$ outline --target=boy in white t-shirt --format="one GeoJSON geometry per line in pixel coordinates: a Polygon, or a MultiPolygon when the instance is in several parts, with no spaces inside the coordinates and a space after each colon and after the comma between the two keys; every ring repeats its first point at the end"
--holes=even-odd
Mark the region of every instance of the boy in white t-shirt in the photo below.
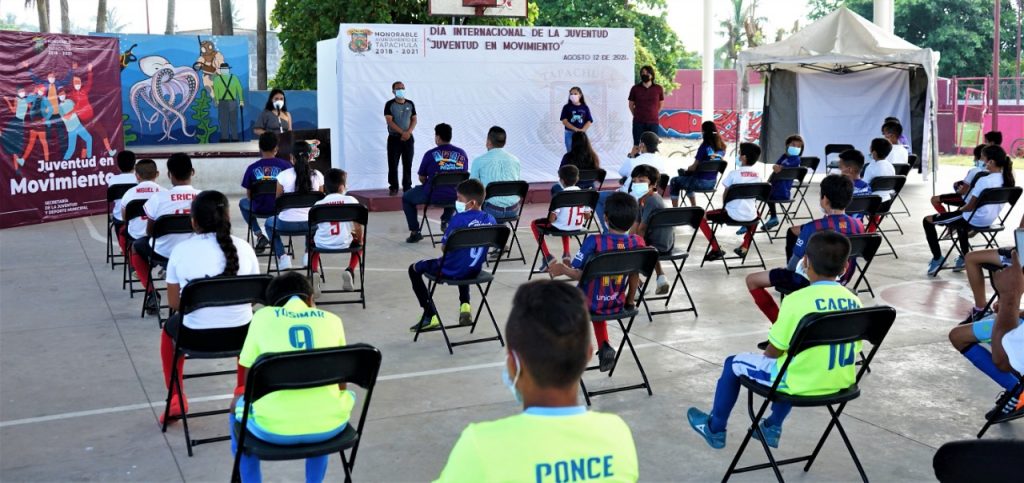
{"type": "MultiPolygon", "coordinates": [[[[552,256],[546,244],[545,239],[540,230],[553,228],[558,230],[567,231],[581,230],[586,221],[591,215],[590,207],[563,207],[550,212],[547,217],[535,219],[531,223],[531,229],[534,236],[544,257],[543,264],[539,271],[546,271],[548,266],[557,260],[552,256]]],[[[559,182],[565,191],[580,191],[576,184],[579,178],[579,169],[573,165],[564,165],[558,170],[559,182]]],[[[570,257],[569,245],[570,245],[569,237],[563,235],[562,239],[563,253],[563,259],[567,265],[570,257]]]]}
{"type": "Polygon", "coordinates": [[[192,234],[179,234],[165,235],[155,240],[155,250],[150,247],[150,240],[155,220],[164,215],[189,214],[192,202],[199,191],[191,186],[191,181],[194,171],[190,157],[183,153],[173,153],[167,161],[168,174],[172,185],[171,189],[158,192],[144,203],[144,211],[147,218],[146,235],[136,240],[133,244],[132,265],[140,282],[147,291],[147,296],[145,306],[148,313],[155,314],[159,307],[159,293],[152,289],[148,275],[150,268],[147,260],[151,258],[159,265],[166,266],[168,258],[176,245],[192,236],[192,234]]]}
{"type": "Polygon", "coordinates": [[[131,220],[127,220],[126,211],[129,203],[138,200],[147,200],[164,189],[154,181],[159,174],[156,163],[151,159],[144,159],[136,162],[134,175],[138,183],[133,188],[129,189],[119,201],[121,209],[119,211],[120,219],[128,221],[126,228],[122,228],[117,234],[122,253],[126,252],[127,244],[145,236],[148,219],[144,214],[131,220]]]}
{"type": "Polygon", "coordinates": [[[902,125],[898,122],[893,121],[889,121],[883,124],[882,131],[884,138],[889,141],[892,146],[892,150],[886,158],[891,164],[909,164],[909,150],[900,141],[903,131],[902,125]]]}
{"type": "MultiPolygon", "coordinates": [[[[733,251],[739,256],[744,256],[755,234],[759,217],[754,199],[732,200],[726,204],[725,209],[717,209],[706,212],[705,217],[701,222],[700,229],[711,245],[711,249],[705,259],[707,261],[719,260],[725,256],[725,251],[721,249],[710,227],[708,222],[724,223],[729,221],[750,222],[741,246],[733,251]]],[[[758,183],[762,181],[760,172],[754,166],[761,154],[761,148],[754,143],[741,143],[739,151],[740,167],[730,172],[721,182],[724,189],[723,198],[727,194],[730,187],[736,184],[758,183]]]]}
{"type": "MultiPolygon", "coordinates": [[[[125,184],[134,185],[137,181],[134,172],[136,161],[136,157],[133,151],[126,150],[117,154],[117,164],[120,174],[112,175],[107,181],[108,186],[112,186],[125,184]]],[[[122,207],[121,200],[115,200],[111,213],[115,233],[120,233],[123,226],[122,207]]]]}
{"type": "MultiPolygon", "coordinates": [[[[863,180],[870,185],[873,179],[880,176],[895,176],[895,168],[888,158],[894,146],[887,140],[883,138],[874,138],[870,145],[870,154],[873,161],[865,167],[863,175],[863,180]]],[[[889,201],[894,193],[890,190],[874,192],[872,193],[881,196],[883,203],[889,201]]]]}
{"type": "MultiPolygon", "coordinates": [[[[313,243],[318,249],[339,250],[345,249],[362,244],[363,236],[363,225],[351,222],[323,222],[318,224],[314,237],[313,243]]],[[[347,172],[336,168],[328,171],[325,177],[326,197],[315,204],[320,205],[358,204],[358,200],[346,194],[347,190],[347,172]]],[[[350,291],[354,289],[354,271],[359,265],[361,253],[354,250],[351,254],[349,264],[342,274],[342,290],[350,291]]],[[[314,273],[319,273],[320,254],[316,253],[310,262],[314,273]]],[[[314,275],[314,292],[319,293],[320,276],[314,275]]]]}

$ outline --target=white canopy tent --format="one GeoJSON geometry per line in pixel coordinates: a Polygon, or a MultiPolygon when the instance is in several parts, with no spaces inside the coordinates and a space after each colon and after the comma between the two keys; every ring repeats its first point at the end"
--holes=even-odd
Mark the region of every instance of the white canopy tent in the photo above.
{"type": "Polygon", "coordinates": [[[812,131],[820,135],[806,141],[805,155],[819,155],[827,143],[852,144],[866,153],[870,139],[877,136],[884,117],[893,116],[900,118],[913,149],[920,157],[924,176],[935,171],[937,163],[937,125],[934,106],[937,90],[938,52],[920,48],[886,31],[846,8],[842,7],[780,42],[740,51],[736,65],[739,76],[739,99],[741,111],[748,109],[746,102],[749,87],[745,70],[750,69],[763,73],[766,84],[761,139],[766,160],[779,155],[784,151],[783,140],[790,133],[812,131]]]}

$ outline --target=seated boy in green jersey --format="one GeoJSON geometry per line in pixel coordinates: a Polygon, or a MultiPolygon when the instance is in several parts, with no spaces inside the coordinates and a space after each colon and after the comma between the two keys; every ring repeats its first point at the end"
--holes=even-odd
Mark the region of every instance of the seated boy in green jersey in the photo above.
{"type": "MultiPolygon", "coordinates": [[[[725,359],[722,375],[718,381],[711,414],[707,414],[694,407],[689,408],[687,418],[692,428],[704,437],[711,447],[718,449],[725,447],[727,420],[741,390],[740,377],[744,376],[766,386],[771,386],[785,362],[791,340],[802,318],[810,313],[851,310],[862,307],[857,295],[836,282],[836,278],[846,272],[851,242],[843,235],[831,230],[823,230],[810,237],[802,262],[811,285],[785,297],[777,320],[769,332],[769,345],[763,354],[753,353],[736,354],[725,359]]],[[[814,395],[831,394],[855,383],[855,355],[861,351],[861,341],[835,347],[815,347],[800,353],[789,366],[779,390],[791,395],[814,395]]],[[[772,414],[759,423],[768,445],[777,449],[783,421],[791,409],[791,404],[777,402],[772,405],[772,414]]]]}
{"type": "MultiPolygon", "coordinates": [[[[238,363],[244,380],[248,370],[262,354],[319,349],[346,345],[342,321],[334,314],[315,308],[313,300],[313,287],[307,278],[298,272],[288,272],[273,279],[268,286],[266,300],[268,305],[254,314],[238,363]]],[[[355,400],[354,394],[342,385],[331,385],[322,387],[272,392],[258,399],[252,405],[247,425],[250,435],[273,444],[286,445],[316,443],[335,437],[345,429],[355,400]]],[[[260,460],[255,456],[243,453],[240,464],[240,475],[243,482],[261,482],[260,460]]],[[[325,478],[329,455],[306,458],[306,482],[320,482],[325,478]]],[[[235,409],[229,420],[232,426],[241,421],[245,400],[237,396],[231,407],[235,409]]],[[[235,433],[231,431],[232,451],[236,451],[235,433]]]]}
{"type": "Polygon", "coordinates": [[[460,435],[437,482],[535,481],[540,482],[573,481],[611,481],[634,482],[638,479],[637,454],[630,429],[620,417],[587,410],[577,399],[580,379],[594,349],[590,341],[589,315],[582,291],[562,281],[540,280],[519,286],[515,295],[506,328],[508,348],[502,379],[514,398],[525,409],[521,414],[494,421],[470,424],[460,435]]]}

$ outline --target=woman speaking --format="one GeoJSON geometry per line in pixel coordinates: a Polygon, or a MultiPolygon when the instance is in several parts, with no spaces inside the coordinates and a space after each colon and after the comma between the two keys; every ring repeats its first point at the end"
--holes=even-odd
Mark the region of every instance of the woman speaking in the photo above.
{"type": "Polygon", "coordinates": [[[257,119],[253,128],[253,132],[257,137],[267,131],[279,134],[292,130],[292,120],[285,103],[285,95],[283,91],[275,88],[271,91],[264,109],[257,119]]]}

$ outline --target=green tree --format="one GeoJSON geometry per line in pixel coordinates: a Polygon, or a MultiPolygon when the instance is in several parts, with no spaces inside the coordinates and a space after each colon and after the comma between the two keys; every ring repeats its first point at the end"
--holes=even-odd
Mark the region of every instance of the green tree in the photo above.
{"type": "MultiPolygon", "coordinates": [[[[941,75],[966,77],[990,75],[992,70],[993,14],[994,1],[990,0],[894,0],[895,16],[894,23],[896,35],[920,47],[932,49],[941,53],[939,71],[941,75]]],[[[870,20],[873,16],[873,0],[809,0],[810,18],[816,20],[830,13],[840,6],[844,6],[870,20]]],[[[1012,0],[1003,0],[1001,16],[1001,58],[1016,59],[1016,13],[1012,0]]],[[[1012,73],[1007,64],[1003,64],[1000,70],[1005,76],[1012,73]]]]}

